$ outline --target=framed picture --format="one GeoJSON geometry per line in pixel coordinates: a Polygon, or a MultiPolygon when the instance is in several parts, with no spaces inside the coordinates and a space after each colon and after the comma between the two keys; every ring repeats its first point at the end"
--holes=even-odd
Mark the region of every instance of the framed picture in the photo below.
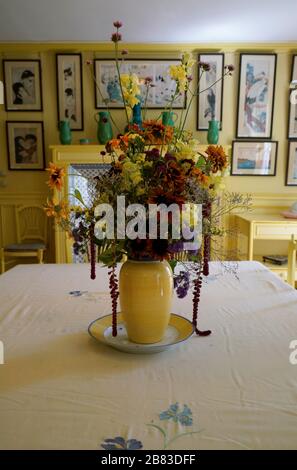
{"type": "Polygon", "coordinates": [[[57,105],[58,109],[58,121],[65,120],[69,120],[71,129],[74,130],[84,130],[83,115],[82,77],[82,59],[80,53],[74,54],[66,54],[56,54],[57,82],[57,95],[58,101],[57,105]]]}
{"type": "MultiPolygon", "coordinates": [[[[297,104],[294,104],[290,102],[289,107],[289,119],[288,134],[288,138],[291,139],[297,139],[297,104]]],[[[292,66],[291,81],[296,80],[297,80],[297,55],[293,55],[292,62],[292,66]]]]}
{"type": "Polygon", "coordinates": [[[44,170],[45,166],[44,147],[44,137],[43,122],[39,121],[21,121],[17,122],[13,121],[6,121],[6,122],[8,157],[8,164],[9,170],[44,170]]]}
{"type": "Polygon", "coordinates": [[[248,54],[242,53],[240,56],[240,70],[238,96],[237,123],[237,138],[251,138],[249,139],[262,138],[271,139],[272,132],[274,100],[275,78],[277,56],[274,54],[248,54]]]}
{"type": "Polygon", "coordinates": [[[278,141],[268,141],[264,142],[256,141],[253,142],[249,141],[232,141],[232,148],[231,175],[236,176],[276,176],[276,171],[277,153],[278,145],[278,141]]]}
{"type": "Polygon", "coordinates": [[[286,186],[297,186],[297,140],[295,141],[291,140],[288,144],[288,152],[287,163],[286,182],[286,186]]]}
{"type": "MultiPolygon", "coordinates": [[[[149,76],[152,80],[152,86],[149,90],[148,96],[146,98],[146,86],[140,83],[142,106],[146,102],[146,107],[154,109],[164,108],[171,100],[176,88],[176,82],[170,78],[169,67],[175,64],[180,64],[180,59],[156,59],[152,60],[130,59],[121,63],[121,73],[135,73],[141,80],[149,76]]],[[[95,84],[95,105],[96,109],[105,108],[107,99],[109,108],[123,108],[123,102],[121,96],[117,73],[114,61],[109,59],[96,59],[94,62],[94,70],[97,86],[95,84]]],[[[186,94],[182,92],[173,103],[173,108],[185,108],[186,104],[186,94]]]]}
{"type": "Polygon", "coordinates": [[[223,80],[221,80],[213,86],[210,86],[222,77],[224,70],[224,54],[208,53],[210,54],[200,54],[198,57],[198,61],[205,62],[210,65],[210,70],[202,73],[198,88],[199,93],[197,97],[197,130],[208,130],[208,122],[211,120],[215,120],[220,121],[222,130],[223,89],[223,80]]]}
{"type": "Polygon", "coordinates": [[[42,111],[42,96],[41,73],[41,67],[40,60],[5,60],[3,62],[3,72],[5,88],[5,107],[6,111],[42,111]]]}

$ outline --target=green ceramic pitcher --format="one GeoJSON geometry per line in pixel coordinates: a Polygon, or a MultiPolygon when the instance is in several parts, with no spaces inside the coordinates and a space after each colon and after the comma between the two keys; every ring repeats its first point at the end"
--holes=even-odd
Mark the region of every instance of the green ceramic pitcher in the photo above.
{"type": "Polygon", "coordinates": [[[61,120],[58,125],[59,129],[59,133],[60,143],[64,145],[70,145],[72,141],[72,135],[71,131],[70,122],[67,120],[61,120]]]}
{"type": "Polygon", "coordinates": [[[165,126],[169,126],[173,127],[178,117],[177,113],[170,111],[163,111],[162,114],[162,124],[165,126]]]}
{"type": "Polygon", "coordinates": [[[217,144],[219,139],[219,133],[220,125],[220,121],[214,120],[210,120],[208,129],[207,138],[208,144],[217,144]]]}
{"type": "Polygon", "coordinates": [[[96,122],[97,122],[97,138],[99,143],[105,145],[108,141],[112,139],[113,135],[110,117],[110,115],[108,111],[101,111],[97,113],[96,113],[94,117],[96,122]]]}

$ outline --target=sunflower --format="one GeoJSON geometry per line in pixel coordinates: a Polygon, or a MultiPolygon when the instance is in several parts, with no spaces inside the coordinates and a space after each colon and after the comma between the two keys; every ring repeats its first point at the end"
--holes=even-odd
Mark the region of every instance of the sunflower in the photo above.
{"type": "Polygon", "coordinates": [[[63,186],[63,178],[65,175],[65,169],[62,167],[58,167],[53,163],[52,162],[49,164],[49,168],[45,169],[50,173],[49,179],[47,183],[50,188],[52,189],[56,189],[60,192],[63,186]]]}

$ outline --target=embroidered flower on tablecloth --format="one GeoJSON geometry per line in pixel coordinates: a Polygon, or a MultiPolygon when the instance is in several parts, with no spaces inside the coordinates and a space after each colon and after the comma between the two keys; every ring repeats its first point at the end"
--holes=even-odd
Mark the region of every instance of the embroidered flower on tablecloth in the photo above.
{"type": "Polygon", "coordinates": [[[78,297],[83,295],[88,292],[86,291],[74,290],[76,291],[70,291],[69,294],[70,295],[74,297],[78,297]]]}
{"type": "Polygon", "coordinates": [[[191,426],[193,423],[192,412],[190,408],[186,405],[184,405],[182,410],[180,411],[178,402],[174,404],[170,405],[170,407],[165,411],[159,414],[160,421],[161,420],[171,420],[171,418],[174,422],[179,423],[184,426],[191,426]]]}
{"type": "Polygon", "coordinates": [[[143,446],[142,442],[135,439],[131,439],[125,440],[122,436],[118,436],[114,438],[109,438],[105,439],[101,445],[102,448],[106,450],[138,450],[143,448],[143,446]]]}

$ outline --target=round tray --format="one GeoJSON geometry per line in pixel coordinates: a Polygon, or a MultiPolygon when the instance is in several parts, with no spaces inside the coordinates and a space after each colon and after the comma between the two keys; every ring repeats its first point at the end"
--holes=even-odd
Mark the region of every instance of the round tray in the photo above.
{"type": "Polygon", "coordinates": [[[169,324],[167,328],[163,339],[159,342],[151,344],[145,344],[135,343],[129,340],[128,337],[124,321],[121,313],[118,313],[117,318],[118,319],[117,328],[118,333],[116,337],[112,337],[112,314],[97,319],[90,324],[88,330],[89,334],[95,339],[102,343],[124,352],[136,354],[149,354],[161,352],[175,345],[188,339],[193,333],[193,325],[189,320],[179,315],[171,313],[169,324]]]}

